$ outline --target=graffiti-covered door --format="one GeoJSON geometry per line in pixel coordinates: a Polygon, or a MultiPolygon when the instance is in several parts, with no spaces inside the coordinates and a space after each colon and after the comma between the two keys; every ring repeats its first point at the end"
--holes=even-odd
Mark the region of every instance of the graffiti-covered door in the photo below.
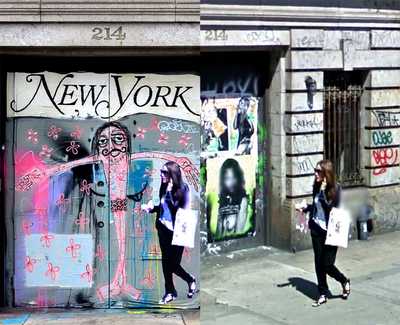
{"type": "MultiPolygon", "coordinates": [[[[198,112],[199,84],[195,75],[156,75],[73,73],[63,75],[47,72],[34,74],[22,73],[8,73],[7,166],[14,166],[7,177],[7,212],[8,231],[14,234],[14,267],[12,271],[14,287],[14,303],[19,306],[43,306],[134,307],[158,307],[166,286],[165,256],[159,243],[159,232],[155,226],[155,220],[166,216],[154,213],[161,204],[162,183],[159,170],[167,163],[176,166],[182,183],[188,190],[189,201],[185,209],[198,210],[199,127],[198,112]],[[145,209],[151,204],[155,208],[145,209]]],[[[194,248],[182,248],[177,265],[187,271],[191,279],[197,278],[199,267],[199,249],[197,240],[194,248]]],[[[197,297],[187,300],[188,276],[185,281],[173,279],[178,296],[171,306],[198,307],[197,297]]],[[[169,268],[168,272],[177,274],[176,270],[169,268]]]]}

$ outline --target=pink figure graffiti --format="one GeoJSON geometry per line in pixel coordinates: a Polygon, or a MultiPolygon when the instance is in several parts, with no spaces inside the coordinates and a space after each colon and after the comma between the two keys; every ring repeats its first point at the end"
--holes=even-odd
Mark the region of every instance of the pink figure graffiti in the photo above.
{"type": "MultiPolygon", "coordinates": [[[[126,268],[127,250],[126,232],[127,206],[128,199],[127,194],[127,185],[130,160],[141,159],[158,159],[176,162],[181,168],[188,182],[198,191],[199,187],[199,171],[188,158],[160,152],[152,152],[130,153],[129,140],[129,133],[123,126],[116,122],[107,123],[97,130],[94,140],[95,152],[90,156],[69,162],[35,170],[35,177],[31,176],[32,170],[18,177],[17,184],[21,184],[17,189],[21,191],[30,190],[36,184],[40,185],[42,181],[48,181],[50,176],[57,174],[78,166],[101,162],[104,169],[104,174],[108,185],[111,207],[111,217],[114,221],[113,227],[117,236],[118,258],[110,284],[100,285],[96,291],[99,300],[103,303],[106,299],[126,294],[138,301],[142,293],[128,283],[126,268]],[[27,177],[31,184],[27,185],[23,182],[27,177]]],[[[63,193],[55,203],[64,208],[67,201],[63,193]]],[[[149,253],[159,256],[160,252],[158,246],[154,244],[149,253]]],[[[152,122],[152,128],[158,130],[158,122],[155,118],[152,122]]],[[[104,258],[104,254],[98,251],[96,255],[99,259],[104,258]]],[[[78,148],[71,147],[73,140],[67,150],[71,151],[78,148]]],[[[77,225],[83,226],[80,221],[76,220],[77,225]]],[[[165,135],[165,141],[169,137],[165,135]]]]}
{"type": "Polygon", "coordinates": [[[26,256],[25,261],[25,268],[29,273],[33,272],[34,264],[36,264],[37,261],[29,256],[26,256]]]}
{"type": "Polygon", "coordinates": [[[57,277],[60,270],[61,269],[57,266],[53,266],[53,264],[52,263],[48,263],[48,268],[45,274],[46,277],[50,277],[53,281],[56,280],[57,277]]]}
{"type": "Polygon", "coordinates": [[[71,254],[71,256],[74,260],[75,259],[78,257],[81,246],[80,244],[77,244],[73,241],[75,240],[71,238],[69,241],[69,246],[66,247],[66,252],[71,254]]]}

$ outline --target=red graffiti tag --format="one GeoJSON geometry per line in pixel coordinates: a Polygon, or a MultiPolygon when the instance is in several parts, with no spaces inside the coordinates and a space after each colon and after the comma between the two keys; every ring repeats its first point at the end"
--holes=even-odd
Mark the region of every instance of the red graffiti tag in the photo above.
{"type": "Polygon", "coordinates": [[[377,176],[386,173],[388,165],[396,164],[398,160],[398,149],[390,148],[384,148],[382,149],[377,149],[372,152],[374,160],[376,164],[379,168],[373,170],[373,175],[377,176]]]}

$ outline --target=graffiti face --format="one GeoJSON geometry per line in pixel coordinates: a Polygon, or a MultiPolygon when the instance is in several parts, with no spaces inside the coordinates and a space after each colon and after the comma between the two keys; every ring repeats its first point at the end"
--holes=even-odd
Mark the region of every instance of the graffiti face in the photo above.
{"type": "Polygon", "coordinates": [[[317,84],[315,80],[312,77],[308,76],[307,76],[305,80],[305,82],[307,90],[307,102],[309,109],[313,109],[313,99],[317,91],[317,84]]]}
{"type": "Polygon", "coordinates": [[[228,192],[233,193],[238,185],[238,180],[232,168],[228,168],[225,172],[224,176],[223,177],[223,185],[227,190],[228,192]]]}
{"type": "Polygon", "coordinates": [[[250,101],[249,98],[245,97],[242,97],[239,101],[238,105],[238,109],[243,113],[247,113],[247,111],[250,105],[250,101]]]}
{"type": "Polygon", "coordinates": [[[98,152],[101,158],[104,158],[108,157],[113,160],[121,157],[127,153],[128,145],[127,139],[128,135],[124,131],[124,130],[119,128],[115,126],[111,126],[105,128],[100,134],[98,141],[97,139],[97,144],[98,152]]]}

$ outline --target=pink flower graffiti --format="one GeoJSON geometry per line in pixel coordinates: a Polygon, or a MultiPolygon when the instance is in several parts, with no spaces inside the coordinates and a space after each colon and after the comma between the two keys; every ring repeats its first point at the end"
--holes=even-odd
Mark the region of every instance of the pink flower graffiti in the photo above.
{"type": "Polygon", "coordinates": [[[85,226],[89,224],[90,221],[89,218],[85,217],[86,216],[82,213],[84,212],[80,212],[78,217],[75,221],[75,224],[78,225],[79,225],[81,233],[82,232],[85,230],[85,226]]]}
{"type": "Polygon", "coordinates": [[[28,272],[32,273],[33,272],[34,264],[36,264],[37,261],[29,256],[26,256],[25,259],[25,268],[28,272]]]}
{"type": "Polygon", "coordinates": [[[144,139],[145,135],[145,133],[148,131],[144,128],[138,128],[137,132],[136,133],[136,137],[142,139],[144,139]]]}
{"type": "Polygon", "coordinates": [[[53,149],[47,145],[42,145],[42,148],[39,154],[40,157],[45,158],[50,158],[53,151],[53,149]]]}
{"type": "Polygon", "coordinates": [[[71,254],[71,257],[74,259],[78,257],[81,246],[80,244],[77,244],[73,241],[75,240],[71,238],[69,241],[69,246],[66,247],[66,252],[71,254]]]}
{"type": "Polygon", "coordinates": [[[65,199],[65,194],[63,193],[61,193],[59,197],[56,201],[56,205],[60,208],[65,212],[66,210],[66,204],[70,202],[70,199],[66,198],[65,199]]]}
{"type": "Polygon", "coordinates": [[[54,235],[53,235],[46,233],[44,234],[40,237],[40,242],[41,242],[43,247],[49,248],[51,246],[51,242],[54,238],[54,235]]]}
{"type": "Polygon", "coordinates": [[[98,261],[103,261],[105,258],[105,252],[103,247],[99,244],[100,245],[97,245],[96,253],[95,256],[100,260],[98,261]]]}
{"type": "Polygon", "coordinates": [[[88,264],[87,263],[85,269],[87,270],[81,274],[81,278],[86,278],[89,283],[93,282],[93,277],[95,273],[95,270],[88,264]]]}
{"type": "Polygon", "coordinates": [[[26,220],[23,220],[21,225],[23,234],[26,236],[32,235],[31,234],[31,229],[33,225],[33,223],[26,220]]]}
{"type": "Polygon", "coordinates": [[[70,132],[71,137],[77,140],[81,138],[82,133],[82,129],[78,126],[77,125],[71,133],[70,132]]]}
{"type": "Polygon", "coordinates": [[[61,267],[55,266],[54,267],[52,263],[48,263],[48,268],[45,274],[46,277],[50,277],[53,281],[56,280],[57,277],[61,267]]]}
{"type": "Polygon", "coordinates": [[[27,137],[26,139],[30,142],[34,144],[37,144],[39,140],[38,137],[38,132],[32,129],[29,129],[27,132],[27,137]]]}
{"type": "Polygon", "coordinates": [[[76,141],[70,141],[70,145],[66,148],[66,152],[70,152],[75,155],[79,154],[78,153],[78,149],[80,148],[80,144],[77,144],[76,141]]]}
{"type": "Polygon", "coordinates": [[[90,195],[91,193],[92,184],[87,181],[88,180],[84,180],[81,182],[80,191],[86,193],[86,195],[90,195]]]}
{"type": "Polygon", "coordinates": [[[153,117],[151,120],[149,128],[151,130],[159,130],[159,122],[157,118],[153,117]]]}
{"type": "Polygon", "coordinates": [[[179,144],[180,144],[185,147],[187,147],[189,143],[189,142],[191,139],[191,137],[187,135],[183,135],[180,137],[179,144]]]}
{"type": "Polygon", "coordinates": [[[62,129],[55,126],[56,125],[51,125],[48,130],[48,137],[52,138],[53,140],[57,140],[59,136],[60,132],[61,134],[62,129]]]}
{"type": "Polygon", "coordinates": [[[141,281],[140,282],[140,283],[148,288],[153,288],[155,283],[155,277],[153,273],[149,270],[148,270],[141,281]]]}
{"type": "Polygon", "coordinates": [[[168,137],[169,139],[168,135],[164,134],[165,133],[160,133],[160,137],[158,141],[158,143],[163,144],[168,144],[168,137]]]}

